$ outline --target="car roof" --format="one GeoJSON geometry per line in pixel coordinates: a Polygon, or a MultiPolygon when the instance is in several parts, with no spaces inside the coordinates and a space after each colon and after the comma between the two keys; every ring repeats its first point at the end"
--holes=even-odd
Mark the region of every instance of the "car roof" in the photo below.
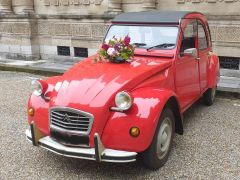
{"type": "Polygon", "coordinates": [[[115,17],[112,21],[114,23],[154,23],[152,24],[161,23],[172,23],[179,24],[180,19],[181,19],[190,14],[195,13],[200,14],[202,14],[198,12],[184,11],[159,11],[155,10],[157,11],[151,11],[137,12],[133,12],[123,13],[115,17]]]}

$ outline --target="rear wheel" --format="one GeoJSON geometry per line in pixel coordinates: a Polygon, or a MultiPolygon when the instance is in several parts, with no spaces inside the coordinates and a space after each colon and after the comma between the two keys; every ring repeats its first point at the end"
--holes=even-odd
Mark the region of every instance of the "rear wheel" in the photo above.
{"type": "Polygon", "coordinates": [[[212,88],[209,88],[203,95],[203,100],[204,104],[208,105],[206,106],[211,106],[214,102],[216,94],[216,87],[212,88]]]}
{"type": "Polygon", "coordinates": [[[148,168],[154,170],[159,168],[163,166],[166,162],[168,158],[171,149],[172,143],[173,138],[175,130],[174,116],[172,110],[165,108],[162,113],[159,122],[152,142],[150,146],[146,151],[141,154],[144,165],[148,168]]]}

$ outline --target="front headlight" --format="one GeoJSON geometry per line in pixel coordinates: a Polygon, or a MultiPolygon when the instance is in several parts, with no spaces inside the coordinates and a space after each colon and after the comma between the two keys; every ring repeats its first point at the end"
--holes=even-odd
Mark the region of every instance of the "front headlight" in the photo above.
{"type": "Polygon", "coordinates": [[[121,110],[128,110],[132,105],[132,99],[129,93],[128,93],[124,91],[120,92],[115,96],[115,103],[118,109],[119,108],[121,110]]]}
{"type": "Polygon", "coordinates": [[[43,93],[43,87],[40,81],[38,80],[34,80],[31,82],[31,86],[33,94],[37,96],[41,96],[43,93]]]}

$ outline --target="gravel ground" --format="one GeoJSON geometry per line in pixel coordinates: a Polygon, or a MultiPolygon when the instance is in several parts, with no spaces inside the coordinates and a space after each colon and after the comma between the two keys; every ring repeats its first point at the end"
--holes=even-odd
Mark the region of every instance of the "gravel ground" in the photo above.
{"type": "Polygon", "coordinates": [[[30,83],[31,79],[39,76],[24,73],[0,72],[0,180],[11,179],[134,179],[232,179],[240,179],[240,99],[235,99],[217,98],[215,103],[212,107],[207,107],[198,102],[184,114],[184,124],[185,132],[183,136],[177,135],[175,136],[173,148],[168,161],[164,167],[156,171],[150,171],[144,168],[138,163],[119,164],[107,163],[103,163],[99,164],[95,162],[68,158],[62,157],[33,146],[25,140],[24,132],[27,127],[26,114],[26,110],[27,98],[30,92],[30,83]]]}

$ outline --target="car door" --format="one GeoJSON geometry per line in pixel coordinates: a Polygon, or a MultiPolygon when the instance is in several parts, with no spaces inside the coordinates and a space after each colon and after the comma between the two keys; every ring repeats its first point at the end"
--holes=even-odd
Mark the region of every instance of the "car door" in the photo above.
{"type": "Polygon", "coordinates": [[[187,108],[195,99],[199,97],[200,93],[199,74],[199,68],[198,59],[195,57],[187,55],[184,55],[184,50],[192,48],[197,48],[197,24],[196,20],[185,20],[185,27],[181,29],[183,30],[180,36],[181,42],[180,41],[179,55],[177,59],[176,58],[175,84],[176,88],[176,92],[180,102],[181,109],[183,110],[187,108]]]}
{"type": "Polygon", "coordinates": [[[207,70],[208,64],[209,48],[208,40],[207,39],[208,37],[206,32],[208,32],[205,25],[200,21],[198,19],[198,46],[199,66],[200,84],[201,92],[205,91],[207,88],[207,70]]]}

